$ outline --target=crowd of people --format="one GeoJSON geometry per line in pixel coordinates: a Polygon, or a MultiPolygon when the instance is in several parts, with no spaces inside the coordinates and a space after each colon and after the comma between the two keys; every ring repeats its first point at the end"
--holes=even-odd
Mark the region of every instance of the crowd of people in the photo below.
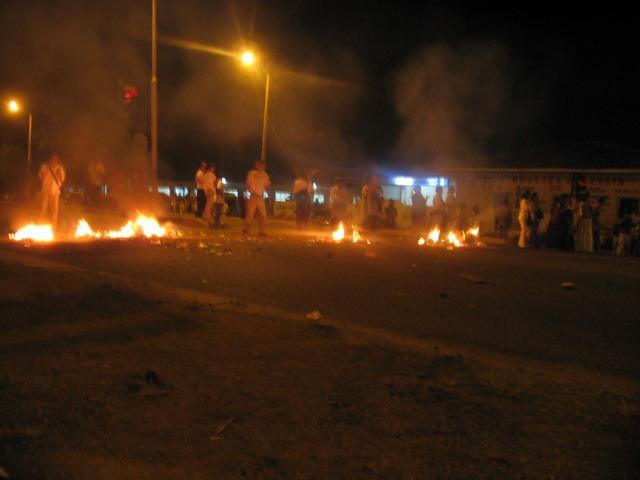
{"type": "MultiPolygon", "coordinates": [[[[543,244],[550,248],[556,248],[566,251],[586,253],[600,253],[603,242],[601,216],[605,201],[603,197],[595,198],[585,195],[581,198],[570,195],[563,195],[554,201],[550,211],[550,216],[545,241],[540,240],[539,226],[544,216],[537,193],[526,191],[520,197],[518,216],[520,231],[518,242],[519,248],[539,247],[543,244]]],[[[637,213],[623,212],[612,231],[612,251],[619,256],[632,254],[640,257],[640,217],[637,213]]],[[[496,232],[505,239],[511,220],[511,215],[505,201],[496,214],[496,232]]]]}

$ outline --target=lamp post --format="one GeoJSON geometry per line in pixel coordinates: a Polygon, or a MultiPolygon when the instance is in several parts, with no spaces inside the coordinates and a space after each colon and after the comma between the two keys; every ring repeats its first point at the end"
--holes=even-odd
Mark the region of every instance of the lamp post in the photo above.
{"type": "MultiPolygon", "coordinates": [[[[271,76],[269,71],[264,70],[266,76],[265,83],[265,94],[263,112],[262,139],[261,137],[261,151],[260,158],[263,163],[266,163],[267,157],[267,145],[269,121],[270,80],[271,76]]],[[[257,62],[255,56],[251,51],[246,51],[239,57],[245,66],[251,66],[257,62]]]]}
{"type": "MultiPolygon", "coordinates": [[[[31,171],[32,149],[32,127],[33,121],[31,112],[28,112],[28,124],[27,147],[26,179],[26,193],[28,199],[31,195],[31,184],[30,177],[31,171]]],[[[15,114],[19,113],[23,109],[18,101],[14,99],[10,99],[7,103],[7,109],[10,114],[15,114]]]]}
{"type": "Polygon", "coordinates": [[[151,11],[151,68],[150,91],[150,107],[151,161],[151,181],[154,192],[157,192],[158,156],[158,92],[157,69],[157,5],[156,0],[152,0],[151,11]]]}

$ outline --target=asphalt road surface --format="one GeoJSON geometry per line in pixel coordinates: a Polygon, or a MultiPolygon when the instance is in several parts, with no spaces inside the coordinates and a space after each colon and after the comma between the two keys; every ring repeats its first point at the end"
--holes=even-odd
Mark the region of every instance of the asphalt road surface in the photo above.
{"type": "Polygon", "coordinates": [[[630,259],[507,248],[465,248],[450,250],[439,248],[419,248],[412,237],[389,235],[373,239],[371,244],[334,243],[328,240],[329,230],[300,234],[290,229],[271,230],[268,239],[242,239],[237,228],[220,231],[192,231],[190,236],[157,244],[146,241],[101,242],[39,246],[25,250],[22,246],[5,242],[1,248],[94,271],[222,295],[240,302],[263,305],[294,312],[318,312],[329,319],[411,337],[432,340],[477,351],[583,367],[593,371],[636,377],[640,374],[640,261],[630,259]],[[573,282],[575,289],[562,289],[562,282],[573,282]]]}

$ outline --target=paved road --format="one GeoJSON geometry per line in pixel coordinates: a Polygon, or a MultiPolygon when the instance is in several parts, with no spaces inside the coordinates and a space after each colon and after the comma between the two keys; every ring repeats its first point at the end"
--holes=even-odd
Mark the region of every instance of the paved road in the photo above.
{"type": "Polygon", "coordinates": [[[298,236],[288,232],[277,232],[264,242],[242,240],[236,229],[192,240],[153,245],[145,241],[80,245],[63,245],[26,249],[5,243],[0,248],[22,251],[26,254],[143,280],[150,279],[172,285],[212,292],[246,301],[306,312],[316,310],[333,319],[382,328],[397,333],[459,344],[485,350],[583,366],[598,371],[640,376],[640,262],[630,259],[576,255],[545,251],[522,251],[506,248],[459,249],[454,251],[420,248],[409,238],[388,238],[372,245],[335,244],[314,241],[314,235],[298,236]],[[576,290],[561,289],[563,281],[575,282],[576,290]]]}

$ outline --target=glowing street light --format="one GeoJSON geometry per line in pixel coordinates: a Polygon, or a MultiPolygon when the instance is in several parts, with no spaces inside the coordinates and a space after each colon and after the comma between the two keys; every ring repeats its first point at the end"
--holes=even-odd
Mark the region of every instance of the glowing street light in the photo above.
{"type": "Polygon", "coordinates": [[[20,111],[21,109],[20,104],[14,99],[12,99],[7,102],[7,110],[11,113],[16,113],[20,111]]]}
{"type": "Polygon", "coordinates": [[[245,51],[241,56],[241,60],[244,65],[248,66],[253,65],[256,61],[255,55],[250,51],[245,51]]]}
{"type": "MultiPolygon", "coordinates": [[[[30,197],[31,189],[30,175],[31,171],[32,147],[32,116],[31,112],[28,112],[28,128],[27,151],[27,163],[26,167],[27,171],[26,180],[26,189],[27,197],[30,197]]],[[[7,109],[10,114],[16,114],[22,111],[22,107],[20,103],[15,99],[10,99],[7,103],[7,109]]]]}
{"type": "MultiPolygon", "coordinates": [[[[261,144],[261,154],[260,158],[263,163],[266,163],[267,149],[267,143],[269,119],[269,106],[270,82],[271,74],[263,67],[266,75],[265,86],[265,97],[263,113],[262,139],[261,144]]],[[[242,64],[248,67],[253,66],[256,62],[256,56],[250,51],[244,51],[239,57],[242,64]]]]}

